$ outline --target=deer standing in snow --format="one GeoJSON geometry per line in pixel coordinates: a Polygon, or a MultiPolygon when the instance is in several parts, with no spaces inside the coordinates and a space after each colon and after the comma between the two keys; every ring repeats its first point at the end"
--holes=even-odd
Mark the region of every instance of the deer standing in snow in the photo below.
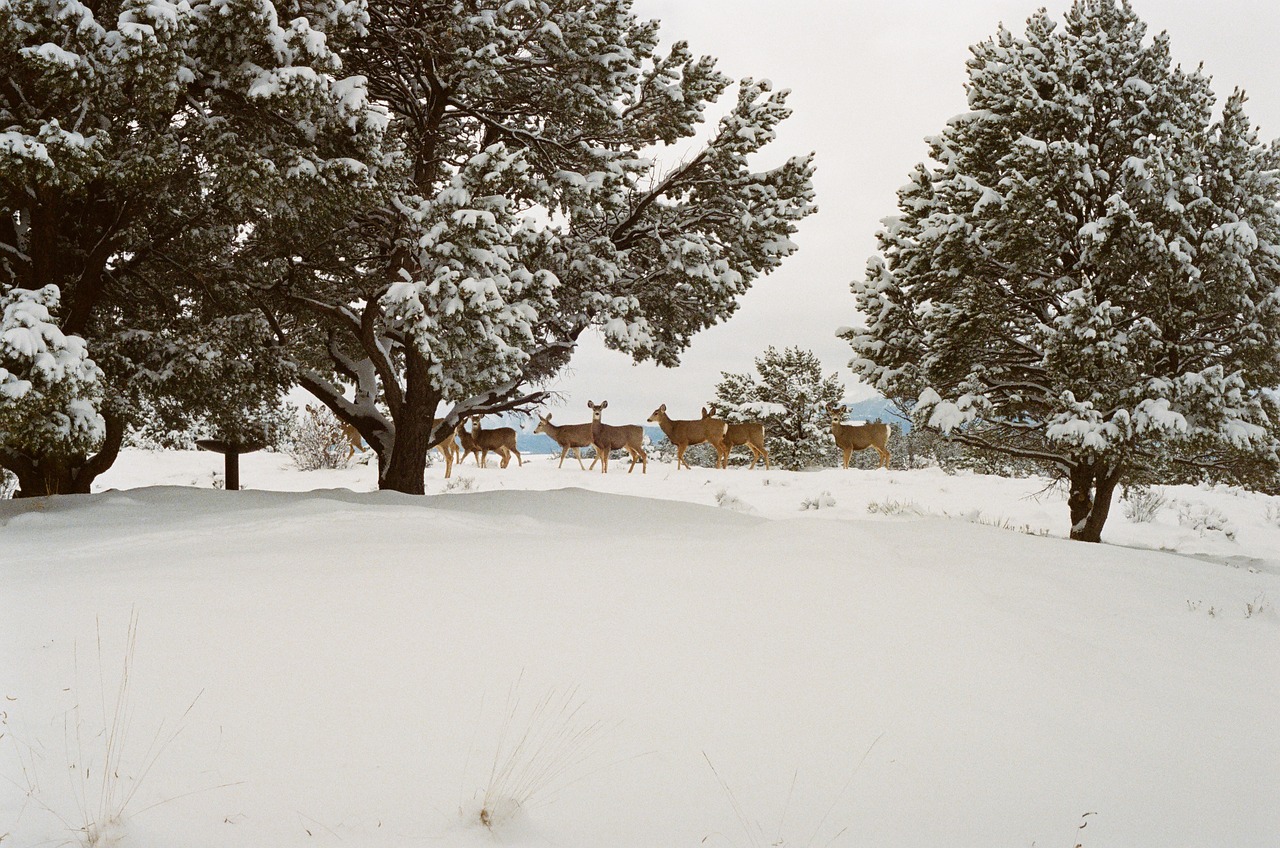
{"type": "Polygon", "coordinates": [[[677,447],[677,469],[683,464],[686,469],[692,469],[684,459],[685,452],[689,446],[707,442],[715,449],[717,457],[716,468],[727,466],[727,450],[724,439],[728,424],[722,420],[713,418],[690,420],[672,420],[667,413],[666,405],[662,404],[647,420],[651,423],[657,423],[667,437],[677,447]]]}
{"type": "MultiPolygon", "coordinates": [[[[477,463],[482,468],[487,467],[487,452],[493,451],[502,457],[500,468],[507,468],[512,454],[517,458],[518,465],[522,466],[521,454],[516,447],[516,431],[508,426],[487,430],[481,427],[481,415],[474,415],[471,420],[472,424],[471,431],[467,434],[473,446],[467,450],[477,453],[477,463]]],[[[463,446],[467,449],[467,440],[464,438],[463,446]]],[[[460,435],[466,431],[464,427],[459,430],[460,435]]]]}
{"type": "MultiPolygon", "coordinates": [[[[752,451],[752,461],[749,469],[754,469],[758,460],[763,459],[766,470],[770,469],[768,452],[765,441],[765,433],[763,424],[759,422],[746,422],[742,423],[728,423],[724,438],[726,465],[729,452],[735,447],[745,445],[752,451]]],[[[716,404],[712,403],[703,409],[703,420],[716,420],[716,404]]]]}
{"type": "Polygon", "coordinates": [[[891,456],[887,443],[890,431],[888,425],[879,421],[858,425],[843,424],[845,409],[842,405],[832,404],[827,407],[830,414],[832,430],[835,441],[843,455],[843,468],[848,469],[852,452],[873,448],[880,454],[880,467],[888,469],[891,456]]]}
{"type": "MultiPolygon", "coordinates": [[[[445,472],[444,476],[446,479],[451,477],[451,471],[454,464],[460,462],[459,456],[461,452],[456,438],[458,428],[455,428],[436,448],[441,454],[445,462],[445,472]]],[[[439,420],[433,420],[433,431],[438,421],[439,420]]]]}
{"type": "Polygon", "coordinates": [[[538,415],[539,423],[533,432],[545,434],[554,440],[562,449],[558,468],[562,468],[564,460],[569,450],[573,450],[581,468],[585,469],[580,455],[581,448],[591,446],[593,422],[568,425],[556,425],[551,422],[552,414],[548,412],[546,416],[538,415]]]}
{"type": "Polygon", "coordinates": [[[617,426],[602,424],[601,414],[608,404],[606,400],[597,405],[588,400],[587,405],[592,410],[593,418],[591,428],[592,442],[602,466],[602,473],[607,473],[610,451],[620,449],[625,450],[632,459],[627,473],[632,472],[637,461],[642,462],[642,473],[647,473],[647,456],[643,447],[644,434],[641,425],[627,425],[617,426]]]}

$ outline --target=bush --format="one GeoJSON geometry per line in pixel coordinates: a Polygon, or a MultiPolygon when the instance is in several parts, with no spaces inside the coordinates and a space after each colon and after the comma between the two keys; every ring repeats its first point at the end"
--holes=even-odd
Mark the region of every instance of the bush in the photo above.
{"type": "Polygon", "coordinates": [[[304,414],[294,422],[284,446],[284,452],[291,457],[300,470],[339,469],[348,467],[356,449],[343,424],[328,408],[308,406],[304,414]]]}
{"type": "Polygon", "coordinates": [[[1130,520],[1136,523],[1148,523],[1153,521],[1158,513],[1170,501],[1163,490],[1143,485],[1137,485],[1126,488],[1121,499],[1124,515],[1130,520]]]}
{"type": "Polygon", "coordinates": [[[1202,536],[1212,533],[1221,533],[1229,539],[1235,539],[1235,529],[1231,522],[1221,511],[1202,503],[1181,503],[1179,507],[1179,524],[1195,531],[1202,536]]]}

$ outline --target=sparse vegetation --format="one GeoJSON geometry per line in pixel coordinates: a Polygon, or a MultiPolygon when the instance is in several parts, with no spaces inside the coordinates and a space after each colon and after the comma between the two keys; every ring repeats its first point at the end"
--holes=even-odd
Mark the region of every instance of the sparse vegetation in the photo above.
{"type": "Polygon", "coordinates": [[[589,757],[604,727],[603,721],[589,719],[584,712],[585,702],[580,699],[576,688],[565,691],[549,690],[527,711],[523,707],[519,692],[521,681],[517,680],[508,694],[507,708],[496,746],[489,776],[478,815],[478,822],[491,830],[509,821],[535,800],[544,797],[564,783],[589,757]]]}
{"type": "Polygon", "coordinates": [[[446,482],[443,489],[443,493],[464,492],[475,491],[477,488],[475,478],[473,477],[459,475],[446,482]]]}
{"type": "Polygon", "coordinates": [[[905,516],[922,516],[928,514],[926,510],[914,501],[910,500],[885,499],[887,500],[868,502],[867,509],[869,513],[890,516],[900,515],[905,516]]]}
{"type": "Polygon", "coordinates": [[[302,471],[347,468],[355,451],[343,425],[327,407],[308,407],[306,412],[295,420],[285,441],[284,451],[302,471]]]}
{"type": "Polygon", "coordinates": [[[1122,495],[1121,501],[1124,514],[1130,521],[1137,523],[1148,523],[1153,522],[1161,509],[1169,503],[1169,498],[1162,489],[1144,485],[1134,485],[1126,487],[1122,495]]]}
{"type": "Polygon", "coordinates": [[[836,503],[835,499],[830,491],[823,490],[820,494],[803,499],[800,506],[801,510],[816,510],[834,507],[836,503]]]}
{"type": "Polygon", "coordinates": [[[1178,506],[1179,516],[1179,524],[1203,536],[1213,533],[1220,533],[1228,539],[1234,540],[1236,531],[1234,526],[1224,513],[1215,508],[1203,503],[1180,502],[1178,506]]]}

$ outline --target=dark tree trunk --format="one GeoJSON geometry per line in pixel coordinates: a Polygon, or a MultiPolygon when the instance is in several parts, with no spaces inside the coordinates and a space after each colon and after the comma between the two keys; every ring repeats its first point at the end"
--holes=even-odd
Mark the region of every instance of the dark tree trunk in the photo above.
{"type": "Polygon", "coordinates": [[[388,458],[379,451],[379,488],[413,494],[425,494],[424,479],[428,452],[433,445],[431,440],[435,413],[440,401],[440,393],[431,386],[427,362],[415,351],[405,351],[405,389],[403,399],[394,415],[395,437],[388,458]]]}
{"type": "Polygon", "coordinates": [[[39,497],[63,494],[88,494],[96,477],[110,468],[117,457],[122,444],[125,427],[123,419],[111,414],[103,413],[106,426],[104,443],[101,449],[93,456],[53,457],[34,457],[11,451],[0,451],[0,462],[18,477],[18,488],[14,497],[39,497]]]}
{"type": "Polygon", "coordinates": [[[1121,476],[1122,464],[1117,461],[1113,466],[1100,460],[1089,462],[1083,462],[1073,467],[1070,473],[1070,491],[1068,502],[1072,523],[1070,539],[1097,543],[1101,541],[1101,533],[1108,516],[1113,495],[1121,476]]]}

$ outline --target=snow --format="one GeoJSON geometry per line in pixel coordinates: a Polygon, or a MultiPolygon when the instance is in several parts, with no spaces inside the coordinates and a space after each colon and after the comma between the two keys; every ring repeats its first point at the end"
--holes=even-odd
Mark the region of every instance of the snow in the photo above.
{"type": "Polygon", "coordinates": [[[557,456],[526,456],[523,467],[428,469],[426,498],[375,492],[373,467],[299,473],[278,453],[242,456],[243,493],[210,488],[223,459],[210,453],[125,451],[91,496],[0,502],[0,696],[0,831],[13,846],[71,843],[89,819],[108,846],[384,846],[925,845],[1273,846],[1280,819],[1274,796],[1280,781],[1280,615],[1280,499],[1224,487],[1166,487],[1168,502],[1149,523],[1131,523],[1117,503],[1099,546],[1066,541],[1065,494],[1040,480],[916,471],[679,471],[654,459],[645,475],[556,469],[557,456]],[[115,738],[122,791],[135,793],[119,818],[95,813],[132,614],[138,619],[128,679],[129,729],[115,738]]]}

